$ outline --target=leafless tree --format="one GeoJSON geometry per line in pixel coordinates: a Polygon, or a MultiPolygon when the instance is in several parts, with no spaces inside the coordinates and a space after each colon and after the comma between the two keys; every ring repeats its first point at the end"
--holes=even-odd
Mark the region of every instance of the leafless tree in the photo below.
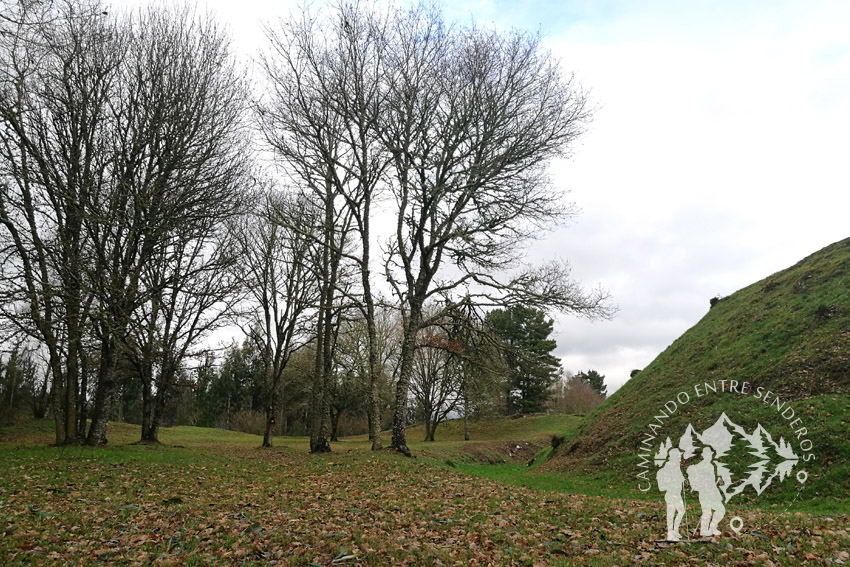
{"type": "Polygon", "coordinates": [[[376,387],[370,375],[368,325],[361,313],[342,322],[335,352],[334,364],[337,384],[332,393],[331,423],[333,431],[341,409],[361,411],[367,415],[369,426],[373,424],[374,401],[373,394],[377,392],[378,404],[377,422],[380,427],[381,416],[386,414],[391,396],[392,379],[396,365],[398,340],[398,323],[395,310],[377,303],[374,322],[376,339],[374,343],[378,356],[378,378],[376,387]]]}
{"type": "Polygon", "coordinates": [[[590,385],[577,377],[571,371],[563,371],[558,380],[552,387],[552,394],[548,406],[550,410],[557,413],[572,414],[586,414],[602,403],[605,398],[590,385]]]}
{"type": "Polygon", "coordinates": [[[132,38],[119,66],[119,79],[110,99],[111,122],[109,137],[112,148],[108,182],[94,190],[89,198],[88,233],[91,240],[93,261],[89,273],[99,308],[94,314],[101,353],[95,403],[87,443],[103,443],[115,381],[116,353],[129,333],[132,314],[154,289],[145,289],[142,284],[144,269],[172,244],[177,234],[201,234],[212,220],[230,214],[228,204],[245,177],[246,139],[242,134],[242,119],[246,96],[242,75],[237,69],[225,34],[211,21],[196,15],[191,9],[153,7],[128,18],[113,35],[132,38]]]}
{"type": "Polygon", "coordinates": [[[424,316],[423,307],[430,299],[443,298],[447,309],[452,308],[452,297],[465,297],[480,305],[502,305],[520,302],[587,316],[609,315],[604,292],[586,292],[571,280],[566,265],[557,264],[510,271],[521,264],[524,247],[544,230],[574,213],[547,180],[546,169],[551,159],[567,155],[570,145],[582,132],[590,114],[583,94],[571,79],[565,79],[553,57],[541,49],[538,37],[519,32],[504,33],[481,28],[446,25],[437,9],[422,5],[395,13],[386,65],[387,95],[379,129],[383,143],[392,156],[390,184],[397,208],[396,230],[385,251],[387,277],[402,308],[404,327],[394,413],[392,447],[408,455],[405,433],[409,387],[418,333],[445,313],[424,316]]]}
{"type": "Polygon", "coordinates": [[[256,347],[263,365],[263,397],[265,401],[266,424],[263,442],[263,447],[271,447],[277,407],[283,376],[291,356],[314,338],[315,306],[318,300],[317,285],[310,257],[313,246],[313,232],[323,216],[305,196],[268,193],[257,197],[258,207],[235,222],[232,231],[240,261],[231,267],[240,275],[250,298],[243,315],[245,333],[256,347]]]}
{"type": "Polygon", "coordinates": [[[108,16],[96,0],[81,2],[18,2],[2,20],[2,67],[0,81],[0,224],[3,228],[5,314],[46,345],[53,380],[52,393],[58,444],[82,435],[85,423],[81,415],[75,432],[75,410],[79,408],[81,365],[85,365],[84,336],[93,331],[100,345],[95,404],[86,442],[102,444],[114,390],[116,357],[130,333],[132,314],[158,290],[143,283],[143,271],[180,238],[204,232],[212,219],[224,214],[234,188],[243,175],[245,144],[239,130],[246,96],[223,33],[187,8],[152,8],[130,16],[108,16]]]}
{"type": "MultiPolygon", "coordinates": [[[[347,236],[325,232],[325,246],[330,247],[328,260],[333,264],[344,260],[355,264],[360,274],[359,290],[349,297],[361,312],[366,325],[370,383],[370,435],[373,449],[380,449],[380,369],[375,301],[372,290],[372,209],[382,184],[382,176],[388,164],[388,155],[379,142],[378,126],[382,103],[381,75],[385,56],[385,29],[387,18],[359,4],[339,3],[329,18],[315,18],[307,11],[268,33],[271,48],[262,61],[272,94],[258,105],[263,132],[293,177],[313,188],[327,202],[331,216],[336,214],[330,206],[338,197],[344,210],[338,213],[356,229],[357,248],[350,243],[347,251],[340,244],[347,236]]],[[[330,282],[332,288],[325,295],[328,300],[331,294],[340,295],[341,289],[335,282],[330,282]]]]}
{"type": "MultiPolygon", "coordinates": [[[[167,401],[184,362],[203,339],[226,322],[242,292],[241,281],[233,267],[242,263],[225,231],[222,215],[211,215],[207,231],[185,234],[180,230],[176,231],[172,245],[163,248],[144,270],[141,280],[143,288],[152,290],[145,294],[148,299],[137,309],[131,322],[132,331],[123,350],[133,364],[142,382],[142,441],[158,443],[158,433],[167,401]]],[[[224,201],[222,212],[232,212],[235,203],[224,201]]]]}
{"type": "Polygon", "coordinates": [[[458,411],[462,412],[464,429],[464,440],[470,440],[469,425],[469,417],[491,414],[501,411],[501,394],[504,389],[504,376],[506,372],[503,359],[499,352],[500,340],[486,324],[484,312],[467,298],[454,302],[446,316],[438,323],[448,339],[449,352],[460,366],[458,390],[458,411]]]}
{"type": "Polygon", "coordinates": [[[51,396],[57,444],[70,442],[83,431],[74,431],[81,361],[85,359],[83,340],[93,296],[85,280],[91,242],[86,227],[92,195],[109,182],[109,161],[113,151],[108,138],[113,124],[109,108],[121,62],[128,44],[115,33],[115,22],[103,16],[97,3],[4,2],[4,16],[0,22],[0,191],[0,217],[3,263],[2,271],[3,317],[45,344],[52,379],[51,396]]]}
{"type": "Polygon", "coordinates": [[[437,426],[446,420],[451,413],[457,410],[461,400],[462,366],[458,355],[461,349],[460,345],[446,337],[436,326],[425,330],[420,334],[419,345],[414,355],[414,361],[411,379],[411,392],[418,411],[425,423],[425,441],[434,441],[434,436],[437,426]]]}
{"type": "MultiPolygon", "coordinates": [[[[273,49],[262,62],[271,86],[271,96],[257,106],[265,135],[293,178],[323,197],[328,211],[325,234],[330,235],[333,201],[343,201],[360,237],[358,254],[347,254],[343,247],[324,239],[330,257],[354,262],[361,271],[362,308],[367,321],[374,320],[370,279],[371,205],[379,190],[388,189],[395,203],[397,224],[384,250],[385,273],[401,309],[404,328],[395,403],[393,447],[408,453],[404,436],[410,377],[418,333],[449,311],[423,316],[424,303],[440,298],[448,311],[457,297],[466,297],[478,305],[502,305],[520,302],[590,316],[610,315],[605,292],[584,290],[569,278],[569,269],[563,262],[517,270],[524,246],[545,229],[572,215],[572,209],[549,184],[545,171],[551,159],[564,156],[590,117],[583,94],[571,79],[565,79],[553,58],[541,49],[538,38],[517,32],[505,34],[470,26],[448,26],[434,7],[394,8],[382,13],[375,5],[338,5],[329,19],[316,18],[307,13],[268,35],[273,49]]],[[[380,445],[374,418],[370,428],[374,449],[380,445]]],[[[371,376],[377,377],[377,355],[371,352],[371,376]]],[[[343,235],[340,222],[332,233],[343,235]]]]}

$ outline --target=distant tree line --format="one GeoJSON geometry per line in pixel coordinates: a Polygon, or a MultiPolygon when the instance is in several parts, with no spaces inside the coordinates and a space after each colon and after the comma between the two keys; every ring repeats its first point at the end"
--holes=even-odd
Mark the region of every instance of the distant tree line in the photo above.
{"type": "Polygon", "coordinates": [[[4,3],[0,26],[0,317],[3,336],[3,393],[14,407],[22,395],[54,418],[56,443],[104,444],[110,418],[141,423],[143,441],[157,442],[160,426],[173,423],[255,428],[269,447],[275,434],[308,434],[312,452],[328,451],[346,417],[366,419],[373,450],[381,447],[380,430],[392,426],[391,447],[408,455],[405,428],[419,418],[430,430],[450,415],[470,416],[492,411],[529,412],[544,410],[558,371],[547,311],[604,319],[614,313],[605,291],[582,289],[563,261],[531,266],[522,262],[526,244],[574,213],[545,174],[550,160],[566,155],[590,118],[584,95],[533,35],[450,24],[430,4],[404,8],[341,4],[318,15],[304,10],[269,31],[256,85],[250,85],[225,33],[215,22],[187,7],[161,5],[114,14],[97,1],[20,0],[4,3]],[[216,356],[210,349],[213,332],[225,326],[240,327],[244,340],[216,356]]]}
{"type": "MultiPolygon", "coordinates": [[[[475,324],[449,319],[421,334],[411,382],[411,410],[409,423],[424,423],[426,431],[425,440],[434,440],[437,426],[448,419],[465,419],[546,412],[585,414],[604,399],[604,377],[593,371],[574,374],[562,369],[552,353],[556,343],[551,339],[552,321],[536,310],[517,308],[491,311],[474,334],[475,324]],[[491,321],[508,319],[520,324],[511,327],[509,339],[503,326],[494,325],[491,321]],[[545,372],[541,370],[540,358],[550,363],[545,372]]],[[[240,343],[234,343],[220,352],[207,351],[193,368],[181,366],[159,417],[164,426],[185,425],[226,428],[265,436],[268,429],[268,407],[275,407],[270,435],[304,436],[310,431],[309,415],[315,356],[312,343],[293,354],[281,377],[282,386],[270,401],[262,349],[249,336],[240,343]]],[[[331,443],[343,435],[367,434],[371,407],[368,359],[365,355],[365,323],[361,320],[351,320],[340,331],[329,390],[331,443]]],[[[20,414],[44,418],[49,411],[48,380],[34,353],[15,348],[8,356],[0,358],[0,426],[20,414]]],[[[392,309],[381,309],[377,328],[382,339],[379,402],[383,429],[391,424],[394,377],[398,364],[400,326],[392,309]]],[[[111,418],[141,425],[145,418],[143,384],[132,364],[120,364],[116,374],[116,396],[111,418]]]]}

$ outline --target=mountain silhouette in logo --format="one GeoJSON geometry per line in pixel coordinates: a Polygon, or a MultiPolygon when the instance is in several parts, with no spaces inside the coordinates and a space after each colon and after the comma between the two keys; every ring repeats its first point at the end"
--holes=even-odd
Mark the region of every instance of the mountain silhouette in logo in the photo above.
{"type": "Polygon", "coordinates": [[[718,458],[722,458],[727,455],[731,448],[742,440],[750,441],[750,437],[743,428],[731,421],[724,411],[713,425],[705,430],[701,436],[702,441],[707,445],[711,446],[718,458]]]}

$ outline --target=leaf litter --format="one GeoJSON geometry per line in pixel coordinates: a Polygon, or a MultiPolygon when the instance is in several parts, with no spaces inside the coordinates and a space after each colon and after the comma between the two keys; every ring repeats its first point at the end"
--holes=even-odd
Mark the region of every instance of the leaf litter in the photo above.
{"type": "Polygon", "coordinates": [[[213,446],[193,449],[111,449],[109,453],[84,449],[36,450],[34,457],[1,466],[4,490],[0,495],[0,562],[4,565],[258,565],[473,565],[682,565],[756,565],[841,564],[850,545],[847,515],[834,518],[789,513],[771,524],[753,511],[750,531],[679,543],[658,542],[665,529],[663,504],[533,490],[477,478],[428,462],[412,460],[386,452],[353,451],[314,456],[290,447],[272,450],[213,446]],[[164,450],[174,462],[161,462],[164,450]]]}

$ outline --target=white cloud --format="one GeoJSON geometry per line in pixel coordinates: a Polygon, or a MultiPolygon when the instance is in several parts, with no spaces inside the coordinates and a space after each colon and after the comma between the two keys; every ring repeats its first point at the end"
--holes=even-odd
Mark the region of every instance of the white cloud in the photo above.
{"type": "Polygon", "coordinates": [[[615,322],[591,324],[559,316],[559,350],[568,369],[594,368],[606,375],[613,390],[628,377],[628,369],[642,367],[708,310],[708,299],[718,293],[727,294],[789,265],[825,245],[848,236],[846,213],[850,206],[846,156],[850,154],[850,46],[845,35],[850,26],[849,4],[788,3],[775,8],[772,2],[742,15],[731,9],[713,14],[676,10],[664,3],[650,3],[610,15],[607,21],[578,22],[561,33],[550,32],[546,42],[589,88],[601,109],[571,163],[556,165],[554,178],[565,182],[584,214],[573,227],[556,234],[538,249],[541,254],[561,253],[573,262],[576,277],[589,283],[600,282],[611,290],[622,310],[615,322]]]}

